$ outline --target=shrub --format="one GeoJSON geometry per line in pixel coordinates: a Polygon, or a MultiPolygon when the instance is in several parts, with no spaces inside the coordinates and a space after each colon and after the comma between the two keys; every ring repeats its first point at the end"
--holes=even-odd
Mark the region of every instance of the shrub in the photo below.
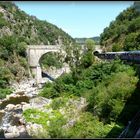
{"type": "Polygon", "coordinates": [[[114,124],[110,125],[105,125],[101,122],[97,119],[99,118],[94,117],[91,113],[87,112],[85,112],[81,114],[79,119],[73,127],[72,127],[67,130],[66,131],[66,136],[64,137],[71,138],[104,138],[110,131],[114,126],[114,124]]]}
{"type": "Polygon", "coordinates": [[[7,95],[11,94],[13,90],[9,88],[0,88],[0,99],[2,99],[6,97],[6,95],[7,95]]]}

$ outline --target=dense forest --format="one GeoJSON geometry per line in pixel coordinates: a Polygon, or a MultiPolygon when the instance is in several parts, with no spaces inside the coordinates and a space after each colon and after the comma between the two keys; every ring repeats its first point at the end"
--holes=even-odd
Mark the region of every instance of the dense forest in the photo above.
{"type": "MultiPolygon", "coordinates": [[[[38,97],[44,98],[51,103],[39,108],[32,108],[24,109],[22,115],[24,116],[26,123],[29,123],[41,125],[40,129],[30,130],[29,133],[32,138],[117,138],[125,128],[130,120],[131,121],[140,108],[140,101],[139,103],[140,93],[139,82],[140,74],[138,65],[126,63],[118,59],[117,60],[107,61],[97,59],[93,54],[96,43],[93,39],[85,39],[84,46],[85,50],[81,53],[81,46],[74,41],[71,37],[60,29],[46,21],[41,21],[32,16],[29,16],[12,3],[10,2],[0,2],[1,17],[0,24],[1,35],[0,42],[0,97],[4,98],[6,94],[10,94],[11,90],[8,86],[11,80],[12,79],[17,81],[29,75],[28,71],[29,67],[27,63],[25,50],[28,44],[56,44],[61,42],[67,54],[64,60],[64,62],[68,63],[70,67],[70,73],[64,73],[52,82],[46,83],[37,96],[38,97]]],[[[133,7],[129,7],[117,16],[115,21],[111,22],[109,27],[105,28],[100,37],[100,45],[105,46],[105,50],[110,51],[135,50],[139,49],[140,37],[140,12],[133,7]]],[[[61,63],[57,63],[55,60],[59,58],[59,54],[54,56],[51,54],[43,58],[42,63],[47,67],[54,65],[58,68],[61,68],[61,63]]],[[[132,129],[128,137],[134,137],[136,132],[132,129]]]]}

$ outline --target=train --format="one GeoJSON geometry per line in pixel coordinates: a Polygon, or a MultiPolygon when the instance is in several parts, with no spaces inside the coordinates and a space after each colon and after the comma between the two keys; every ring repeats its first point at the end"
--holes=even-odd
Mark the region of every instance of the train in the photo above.
{"type": "Polygon", "coordinates": [[[110,60],[115,59],[119,59],[128,61],[132,61],[135,62],[140,63],[140,50],[136,50],[138,51],[128,51],[114,52],[106,52],[100,53],[97,51],[94,52],[94,55],[101,59],[110,60]]]}

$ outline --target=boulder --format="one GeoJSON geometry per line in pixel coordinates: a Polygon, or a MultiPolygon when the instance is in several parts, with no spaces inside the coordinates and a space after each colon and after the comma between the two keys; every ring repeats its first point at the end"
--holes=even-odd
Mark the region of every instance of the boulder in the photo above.
{"type": "Polygon", "coordinates": [[[21,105],[25,105],[29,103],[23,102],[21,102],[21,105]]]}
{"type": "Polygon", "coordinates": [[[15,126],[10,126],[7,130],[7,132],[5,132],[4,136],[5,134],[5,138],[15,138],[20,136],[20,134],[18,128],[15,126]]]}
{"type": "Polygon", "coordinates": [[[14,109],[15,107],[15,105],[13,104],[8,104],[5,109],[6,111],[10,111],[14,109]]]}
{"type": "Polygon", "coordinates": [[[35,137],[39,136],[39,135],[44,133],[44,129],[43,129],[42,125],[34,123],[35,124],[30,123],[29,122],[27,126],[26,124],[26,129],[29,135],[32,136],[37,136],[35,137]]]}
{"type": "Polygon", "coordinates": [[[31,108],[31,105],[30,104],[26,104],[22,106],[22,110],[24,111],[31,108]]]}
{"type": "Polygon", "coordinates": [[[31,103],[32,108],[41,108],[46,105],[51,103],[52,100],[51,99],[47,99],[42,97],[36,97],[30,100],[30,105],[31,103]]]}
{"type": "Polygon", "coordinates": [[[20,124],[25,125],[26,123],[27,122],[23,119],[25,118],[20,118],[19,120],[20,124]]]}
{"type": "Polygon", "coordinates": [[[18,130],[20,134],[22,133],[26,133],[26,129],[24,125],[21,125],[17,127],[18,130]]]}
{"type": "Polygon", "coordinates": [[[24,90],[20,91],[15,92],[15,94],[22,95],[24,95],[25,90],[24,92],[24,90]]]}

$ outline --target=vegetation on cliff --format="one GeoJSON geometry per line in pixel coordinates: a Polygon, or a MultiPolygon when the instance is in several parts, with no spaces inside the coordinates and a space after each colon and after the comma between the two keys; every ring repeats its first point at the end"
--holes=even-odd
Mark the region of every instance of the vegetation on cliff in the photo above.
{"type": "MultiPolygon", "coordinates": [[[[6,97],[4,93],[10,92],[7,88],[7,86],[14,80],[19,81],[27,77],[29,77],[29,72],[27,60],[26,55],[26,51],[27,45],[42,45],[42,44],[46,45],[50,44],[52,45],[61,43],[66,44],[70,44],[68,43],[74,42],[74,39],[67,34],[56,26],[52,24],[45,21],[40,20],[33,16],[30,16],[23,11],[18,8],[13,2],[9,2],[3,1],[4,2],[0,2],[0,68],[1,66],[0,73],[0,91],[2,91],[1,95],[0,93],[0,98],[6,97]]],[[[48,54],[49,59],[53,58],[54,65],[56,66],[57,60],[54,56],[49,56],[48,54]]],[[[42,64],[46,64],[45,57],[44,60],[42,64]]]]}
{"type": "MultiPolygon", "coordinates": [[[[64,74],[60,77],[56,79],[54,83],[47,83],[44,88],[40,94],[41,96],[55,100],[62,97],[78,97],[78,98],[82,97],[86,99],[88,105],[85,111],[83,111],[83,117],[72,127],[68,128],[68,133],[65,134],[67,136],[57,135],[63,137],[75,138],[80,137],[84,138],[113,137],[117,137],[123,129],[127,122],[132,116],[131,111],[129,113],[128,109],[124,114],[124,118],[119,116],[123,111],[125,107],[128,100],[130,100],[129,109],[132,110],[134,106],[139,107],[139,104],[135,103],[135,101],[130,97],[134,94],[137,87],[138,79],[135,69],[131,66],[127,65],[122,62],[118,60],[109,62],[104,62],[98,63],[94,58],[90,58],[90,49],[85,53],[86,55],[82,55],[81,59],[76,59],[75,63],[73,63],[71,73],[67,74],[64,74]],[[97,128],[99,124],[103,127],[102,130],[97,128]],[[91,59],[85,59],[89,61],[83,61],[84,56],[91,59]],[[82,118],[84,117],[85,115],[87,120],[83,122],[82,118]],[[89,65],[84,65],[88,62],[89,65]],[[128,118],[125,118],[126,113],[128,118]],[[113,132],[110,131],[115,128],[113,132]],[[97,123],[97,126],[93,125],[97,123]],[[84,131],[85,127],[87,131],[84,131]],[[96,129],[93,128],[96,127],[96,129]]],[[[59,106],[60,102],[55,102],[55,107],[59,106]]],[[[81,57],[79,53],[75,53],[76,57],[77,56],[81,57]]],[[[87,41],[87,46],[90,46],[90,41],[87,41]]],[[[63,103],[63,107],[65,106],[63,103]]]]}
{"type": "MultiPolygon", "coordinates": [[[[124,64],[122,61],[118,60],[106,62],[107,61],[98,62],[93,53],[95,45],[94,41],[90,39],[86,40],[84,46],[84,51],[81,51],[81,46],[77,44],[68,45],[70,43],[75,41],[72,38],[60,29],[46,21],[40,21],[35,17],[29,16],[12,3],[10,2],[0,2],[0,44],[0,99],[11,92],[7,87],[13,79],[19,81],[19,80],[29,76],[28,70],[28,66],[26,58],[26,46],[32,44],[57,44],[63,42],[63,46],[67,54],[65,60],[70,66],[72,72],[63,74],[52,83],[46,83],[46,84],[39,95],[52,100],[50,104],[38,109],[34,108],[24,110],[23,115],[25,118],[26,122],[29,122],[41,125],[44,131],[38,130],[38,133],[34,133],[30,130],[32,136],[36,138],[93,138],[118,137],[118,136],[127,124],[127,123],[139,109],[140,105],[139,100],[139,90],[138,86],[139,82],[139,69],[133,65],[124,64]]],[[[116,19],[116,21],[112,22],[109,27],[107,27],[101,35],[101,44],[106,46],[106,49],[114,51],[139,49],[139,12],[132,7],[122,12],[116,19]],[[112,47],[108,49],[107,45],[112,45],[112,47]]],[[[61,64],[54,61],[60,57],[56,55],[54,56],[50,55],[43,58],[43,65],[47,67],[53,65],[61,68],[61,64]]]]}
{"type": "MultiPolygon", "coordinates": [[[[125,50],[123,51],[135,50],[139,50],[140,48],[140,11],[135,8],[135,5],[133,5],[122,12],[117,16],[115,20],[110,23],[109,27],[106,27],[100,37],[100,44],[104,46],[106,51],[120,51],[125,50]]],[[[138,7],[140,5],[139,3],[138,7]]]]}

